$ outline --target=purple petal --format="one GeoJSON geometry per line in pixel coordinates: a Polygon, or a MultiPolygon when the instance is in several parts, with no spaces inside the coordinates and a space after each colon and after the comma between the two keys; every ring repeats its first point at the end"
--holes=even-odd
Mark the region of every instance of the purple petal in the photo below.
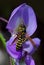
{"type": "Polygon", "coordinates": [[[27,55],[25,58],[25,61],[26,65],[35,65],[35,63],[31,56],[27,55]]]}
{"type": "Polygon", "coordinates": [[[15,38],[11,37],[9,41],[7,41],[6,46],[7,51],[11,57],[12,57],[16,59],[20,59],[21,57],[21,52],[22,54],[21,50],[17,51],[16,50],[16,43],[14,42],[11,46],[11,44],[15,38]]]}
{"type": "Polygon", "coordinates": [[[23,12],[23,17],[22,15],[24,22],[24,23],[26,26],[26,31],[29,35],[30,36],[36,31],[37,25],[36,16],[33,9],[31,9],[33,8],[27,5],[26,4],[23,12]]]}
{"type": "Polygon", "coordinates": [[[16,25],[17,27],[20,22],[21,21],[17,21],[20,19],[18,18],[22,18],[21,15],[24,8],[25,3],[23,4],[22,4],[15,9],[13,11],[11,15],[6,28],[12,31],[14,31],[16,27],[16,25]]]}
{"type": "Polygon", "coordinates": [[[14,34],[14,36],[13,34],[7,42],[7,45],[11,45],[14,40],[14,39],[18,36],[14,34]]]}
{"type": "Polygon", "coordinates": [[[30,37],[34,32],[35,32],[37,27],[37,23],[35,14],[33,10],[29,5],[28,8],[28,26],[26,30],[30,37]]]}
{"type": "Polygon", "coordinates": [[[35,39],[31,39],[34,41],[37,48],[34,48],[34,47],[31,42],[32,41],[26,41],[24,45],[23,44],[23,49],[24,53],[26,51],[29,53],[34,53],[32,52],[37,51],[35,50],[39,47],[40,43],[40,39],[38,38],[33,38],[35,39]],[[27,44],[27,48],[26,46],[27,44]]]}
{"type": "Polygon", "coordinates": [[[15,31],[16,27],[19,25],[21,20],[18,19],[21,18],[22,19],[24,24],[26,27],[26,31],[29,35],[29,36],[33,34],[35,31],[37,27],[36,18],[35,14],[32,8],[29,6],[25,4],[21,4],[20,6],[15,9],[14,10],[11,15],[6,28],[12,31],[12,32],[15,31]]]}
{"type": "Polygon", "coordinates": [[[22,4],[16,8],[15,8],[11,14],[10,18],[8,22],[9,23],[11,19],[16,13],[17,11],[18,13],[18,10],[23,6],[27,4],[25,3],[22,4]]]}
{"type": "Polygon", "coordinates": [[[7,27],[8,31],[9,29],[11,33],[14,32],[14,30],[16,35],[16,31],[15,30],[17,26],[18,28],[18,26],[20,23],[19,24],[20,20],[19,22],[20,16],[20,14],[18,13],[14,16],[13,16],[7,25],[6,29],[7,27]],[[11,31],[12,31],[13,32],[11,32],[11,31]]]}

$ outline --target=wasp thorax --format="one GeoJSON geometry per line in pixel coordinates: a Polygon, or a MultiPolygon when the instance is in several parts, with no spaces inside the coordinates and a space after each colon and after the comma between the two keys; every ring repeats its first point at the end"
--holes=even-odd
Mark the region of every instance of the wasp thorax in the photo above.
{"type": "Polygon", "coordinates": [[[17,34],[18,40],[16,45],[16,49],[19,50],[22,46],[22,45],[26,40],[25,35],[26,31],[26,27],[24,25],[20,25],[17,30],[19,30],[17,32],[19,33],[17,34]]]}

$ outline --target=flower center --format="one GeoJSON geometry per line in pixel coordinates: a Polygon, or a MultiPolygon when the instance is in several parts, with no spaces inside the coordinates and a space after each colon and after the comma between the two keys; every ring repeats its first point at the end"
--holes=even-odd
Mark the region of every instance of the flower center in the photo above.
{"type": "Polygon", "coordinates": [[[16,45],[16,50],[22,49],[21,48],[23,43],[27,40],[25,36],[26,32],[26,27],[23,25],[19,25],[18,29],[17,30],[18,33],[17,36],[18,39],[16,45]]]}

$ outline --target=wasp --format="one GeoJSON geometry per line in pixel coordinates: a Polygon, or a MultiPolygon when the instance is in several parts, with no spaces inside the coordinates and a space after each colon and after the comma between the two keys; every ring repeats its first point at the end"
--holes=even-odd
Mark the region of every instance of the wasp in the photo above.
{"type": "Polygon", "coordinates": [[[22,48],[22,45],[25,41],[30,40],[31,42],[34,46],[35,47],[36,47],[34,42],[31,38],[26,32],[26,27],[24,25],[20,25],[17,29],[17,35],[16,39],[11,43],[14,43],[17,38],[16,49],[17,50],[18,50],[22,48]]]}
{"type": "Polygon", "coordinates": [[[18,34],[17,35],[18,39],[16,45],[16,49],[19,50],[22,46],[22,45],[26,40],[25,36],[26,30],[25,26],[21,25],[18,27],[18,34]]]}

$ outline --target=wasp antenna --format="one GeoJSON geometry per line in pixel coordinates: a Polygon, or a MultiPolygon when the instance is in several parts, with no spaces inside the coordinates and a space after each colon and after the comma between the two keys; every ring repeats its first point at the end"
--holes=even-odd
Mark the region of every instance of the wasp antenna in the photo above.
{"type": "Polygon", "coordinates": [[[1,17],[0,16],[0,20],[4,21],[4,22],[8,23],[8,22],[5,18],[1,17]]]}

